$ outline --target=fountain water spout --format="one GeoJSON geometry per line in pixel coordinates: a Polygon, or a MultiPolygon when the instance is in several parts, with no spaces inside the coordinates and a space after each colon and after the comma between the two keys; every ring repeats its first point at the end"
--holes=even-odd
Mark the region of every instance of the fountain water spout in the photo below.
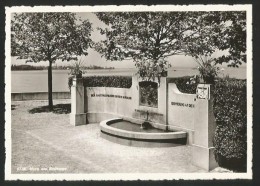
{"type": "Polygon", "coordinates": [[[150,125],[149,120],[148,122],[149,113],[147,110],[146,115],[146,119],[141,125],[141,129],[147,129],[150,125]]]}
{"type": "Polygon", "coordinates": [[[148,121],[148,118],[149,114],[147,110],[146,114],[147,118],[146,116],[146,121],[148,121]]]}

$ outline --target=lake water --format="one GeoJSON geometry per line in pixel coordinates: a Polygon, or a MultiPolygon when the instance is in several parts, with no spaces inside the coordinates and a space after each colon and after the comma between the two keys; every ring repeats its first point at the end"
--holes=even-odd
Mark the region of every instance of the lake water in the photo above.
{"type": "MultiPolygon", "coordinates": [[[[48,80],[47,69],[42,71],[11,71],[11,92],[48,92],[48,80]]],[[[69,91],[68,86],[68,79],[69,75],[67,70],[53,70],[53,92],[64,91],[69,91]]],[[[109,69],[105,70],[104,69],[100,70],[88,70],[83,76],[109,76],[113,75],[118,76],[130,76],[136,73],[136,69],[109,69]]],[[[168,77],[175,77],[190,76],[198,74],[197,69],[185,68],[181,68],[174,70],[168,70],[168,77]]],[[[226,68],[220,76],[229,75],[230,77],[234,77],[240,79],[246,79],[246,68],[226,68]]]]}

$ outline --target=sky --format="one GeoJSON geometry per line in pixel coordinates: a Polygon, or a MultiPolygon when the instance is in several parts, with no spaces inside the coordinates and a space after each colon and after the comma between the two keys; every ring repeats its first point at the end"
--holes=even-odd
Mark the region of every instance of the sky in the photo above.
{"type": "MultiPolygon", "coordinates": [[[[132,60],[117,61],[108,61],[97,52],[92,49],[88,49],[88,55],[86,56],[80,56],[79,59],[83,61],[84,61],[84,66],[89,66],[93,65],[105,67],[126,68],[135,68],[134,63],[132,60]]],[[[84,20],[88,19],[92,24],[93,31],[91,37],[92,40],[97,42],[105,38],[99,32],[96,28],[99,27],[104,27],[105,25],[103,22],[98,19],[94,13],[88,12],[79,12],[81,13],[76,13],[76,16],[81,19],[84,20]]],[[[198,66],[194,59],[192,57],[188,56],[180,55],[175,55],[177,56],[172,56],[167,58],[167,60],[171,63],[172,67],[172,68],[189,67],[193,68],[198,66]]],[[[73,61],[69,62],[65,61],[64,62],[60,61],[56,61],[54,65],[61,66],[65,66],[69,65],[73,63],[73,61]]],[[[17,65],[22,64],[26,64],[24,60],[18,60],[14,57],[12,57],[12,64],[16,64],[17,65]]],[[[41,62],[36,64],[30,63],[26,63],[32,65],[37,65],[46,66],[49,64],[45,62],[41,62]]],[[[214,55],[218,56],[218,53],[214,55]]]]}

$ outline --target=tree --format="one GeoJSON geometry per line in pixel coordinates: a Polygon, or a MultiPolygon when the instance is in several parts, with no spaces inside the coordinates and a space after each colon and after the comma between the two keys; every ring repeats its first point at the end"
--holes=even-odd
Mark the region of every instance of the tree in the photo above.
{"type": "Polygon", "coordinates": [[[92,31],[91,24],[88,20],[78,21],[74,13],[21,13],[15,14],[11,24],[12,44],[11,42],[12,55],[18,56],[18,59],[27,59],[26,62],[34,62],[47,61],[49,62],[48,73],[48,89],[49,109],[53,110],[52,89],[52,64],[57,60],[68,61],[73,60],[77,60],[77,56],[84,55],[88,55],[87,50],[90,46],[91,42],[90,36],[92,31]]]}
{"type": "Polygon", "coordinates": [[[196,26],[191,30],[189,35],[184,38],[184,46],[186,49],[185,55],[189,55],[193,57],[199,66],[199,71],[204,81],[204,82],[214,84],[214,78],[217,76],[218,70],[217,64],[228,63],[228,66],[236,67],[246,61],[246,16],[245,12],[200,12],[196,14],[198,14],[196,26]],[[224,55],[215,57],[211,56],[217,51],[224,51],[229,51],[224,55]]]}
{"type": "Polygon", "coordinates": [[[106,35],[106,39],[96,45],[96,50],[98,51],[109,60],[116,60],[133,59],[141,77],[146,77],[150,80],[160,76],[169,66],[166,58],[173,55],[189,55],[193,57],[197,60],[201,57],[209,57],[217,50],[229,50],[229,54],[213,60],[217,63],[221,63],[226,62],[235,67],[243,61],[245,62],[244,54],[246,50],[245,39],[245,21],[244,12],[125,12],[103,13],[96,13],[97,17],[107,25],[107,28],[99,28],[101,34],[106,35]],[[236,19],[242,19],[237,22],[236,19]]]}
{"type": "Polygon", "coordinates": [[[183,47],[185,48],[185,55],[188,55],[194,58],[198,65],[198,68],[201,78],[205,83],[214,84],[214,80],[218,73],[217,60],[211,56],[212,54],[219,50],[223,44],[223,41],[221,36],[221,32],[226,29],[227,25],[226,22],[221,19],[222,12],[196,12],[196,18],[194,26],[192,30],[190,30],[188,35],[183,39],[184,43],[183,47]]]}
{"type": "Polygon", "coordinates": [[[196,25],[191,32],[192,34],[185,38],[185,44],[188,50],[187,50],[186,54],[194,57],[198,57],[198,55],[202,55],[209,56],[217,50],[227,50],[228,54],[214,59],[218,63],[222,64],[224,62],[229,63],[229,67],[230,66],[236,67],[246,61],[246,12],[240,11],[230,11],[226,12],[199,12],[196,25]]]}
{"type": "Polygon", "coordinates": [[[106,24],[109,28],[99,28],[101,34],[106,36],[107,39],[102,41],[96,45],[96,50],[98,51],[109,60],[116,60],[133,59],[138,70],[139,75],[142,77],[147,77],[149,80],[159,76],[165,71],[169,64],[165,59],[169,56],[183,54],[182,41],[185,34],[188,30],[192,29],[193,25],[188,20],[193,15],[189,12],[125,12],[105,13],[96,13],[97,17],[106,24]]]}

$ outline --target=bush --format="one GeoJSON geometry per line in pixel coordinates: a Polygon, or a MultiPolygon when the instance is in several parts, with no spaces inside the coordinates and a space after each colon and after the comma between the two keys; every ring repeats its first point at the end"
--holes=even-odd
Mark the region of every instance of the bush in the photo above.
{"type": "Polygon", "coordinates": [[[196,83],[194,84],[187,84],[187,82],[190,82],[191,76],[184,76],[186,77],[171,78],[167,78],[167,82],[170,83],[175,83],[180,91],[184,93],[193,94],[197,93],[196,92],[197,85],[196,83]]]}
{"type": "Polygon", "coordinates": [[[246,80],[226,79],[221,79],[215,84],[214,95],[214,105],[213,107],[216,120],[217,126],[215,133],[214,141],[215,151],[215,156],[220,166],[237,171],[246,171],[247,143],[247,113],[246,90],[246,80]]]}
{"type": "Polygon", "coordinates": [[[216,82],[214,81],[217,76],[219,72],[219,67],[217,67],[212,58],[208,60],[206,56],[204,63],[202,59],[201,64],[198,68],[198,69],[200,73],[200,75],[204,82],[209,84],[213,84],[216,82]]]}
{"type": "MultiPolygon", "coordinates": [[[[130,88],[132,85],[132,77],[126,76],[91,76],[87,77],[83,77],[83,83],[85,87],[107,87],[124,88],[130,88]]],[[[69,88],[71,87],[72,83],[72,77],[70,77],[68,81],[69,88]]]]}

